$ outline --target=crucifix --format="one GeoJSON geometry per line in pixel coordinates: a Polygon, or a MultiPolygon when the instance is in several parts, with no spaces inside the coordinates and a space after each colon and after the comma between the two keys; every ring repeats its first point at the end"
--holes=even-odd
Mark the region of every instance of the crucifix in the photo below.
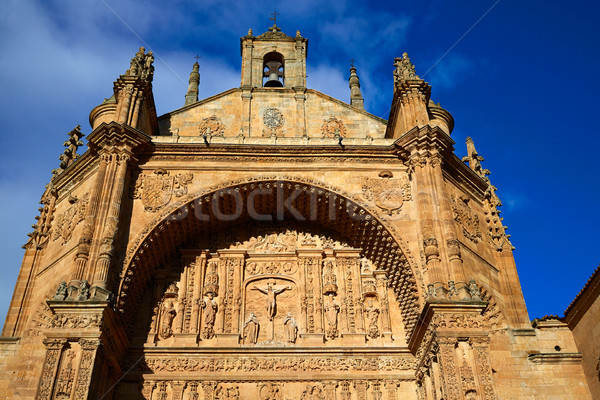
{"type": "Polygon", "coordinates": [[[199,59],[202,58],[201,56],[197,55],[194,57],[196,59],[196,63],[198,63],[199,59]]]}
{"type": "Polygon", "coordinates": [[[256,286],[252,287],[252,290],[256,290],[266,295],[267,297],[267,313],[270,323],[271,327],[270,332],[270,341],[274,340],[274,317],[276,313],[276,296],[286,290],[290,290],[293,288],[289,285],[285,286],[279,286],[275,285],[275,281],[271,281],[273,282],[268,282],[266,287],[262,287],[256,286]]]}
{"type": "Polygon", "coordinates": [[[354,64],[356,60],[352,58],[352,59],[349,60],[350,64],[351,62],[351,67],[354,67],[354,64]]]}
{"type": "Polygon", "coordinates": [[[279,14],[275,11],[272,13],[270,14],[274,16],[271,18],[268,19],[275,21],[274,22],[274,26],[276,26],[276,19],[277,15],[281,15],[279,14]]]}

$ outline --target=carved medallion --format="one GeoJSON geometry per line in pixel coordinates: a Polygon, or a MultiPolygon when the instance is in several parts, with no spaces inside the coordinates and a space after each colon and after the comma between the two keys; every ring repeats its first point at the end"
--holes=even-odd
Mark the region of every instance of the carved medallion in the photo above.
{"type": "Polygon", "coordinates": [[[199,126],[199,132],[200,136],[205,136],[210,137],[217,136],[224,137],[224,126],[220,118],[219,118],[214,115],[210,116],[212,117],[204,118],[199,126]]]}
{"type": "Polygon", "coordinates": [[[156,212],[169,203],[173,194],[178,198],[188,193],[187,185],[193,180],[193,173],[182,173],[172,176],[165,170],[159,169],[150,174],[143,174],[137,180],[133,196],[134,199],[141,199],[146,211],[152,212],[156,212]]]}
{"type": "Polygon", "coordinates": [[[344,123],[340,120],[334,117],[330,117],[329,119],[324,120],[322,127],[322,134],[324,138],[346,137],[346,129],[344,123]]]}
{"type": "Polygon", "coordinates": [[[260,400],[281,400],[282,398],[280,387],[272,383],[267,383],[260,386],[259,392],[260,400]]]}
{"type": "Polygon", "coordinates": [[[265,110],[263,117],[264,124],[268,127],[272,129],[276,129],[284,125],[284,119],[281,111],[275,108],[269,108],[265,110]]]}
{"type": "Polygon", "coordinates": [[[379,208],[390,215],[399,213],[404,201],[408,201],[412,199],[410,183],[406,176],[399,179],[394,179],[390,176],[385,175],[383,178],[365,178],[362,188],[363,193],[366,199],[373,202],[379,208]]]}
{"type": "Polygon", "coordinates": [[[75,197],[71,197],[69,200],[72,204],[66,211],[57,216],[54,229],[53,240],[57,240],[62,237],[62,243],[65,244],[71,239],[73,231],[78,224],[85,218],[85,214],[89,201],[89,193],[85,193],[80,200],[75,197]]]}

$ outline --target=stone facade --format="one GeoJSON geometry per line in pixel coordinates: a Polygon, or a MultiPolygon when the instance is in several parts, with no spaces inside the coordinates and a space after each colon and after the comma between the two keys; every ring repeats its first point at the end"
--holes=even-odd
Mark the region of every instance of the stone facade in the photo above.
{"type": "Polygon", "coordinates": [[[394,99],[388,122],[364,111],[357,70],[352,66],[350,105],[306,87],[307,40],[298,32],[291,38],[275,26],[256,38],[251,31],[242,38],[242,86],[197,102],[198,68],[195,64],[183,107],[158,118],[152,94],[153,56],[142,48],[131,61],[130,68],[114,82],[114,96],[91,111],[87,152],[77,155],[82,135],[79,127],[71,132],[60,164],[42,198],[38,222],[25,247],[25,255],[0,342],[0,396],[4,398],[189,400],[286,399],[448,399],[592,398],[570,325],[550,318],[530,325],[508,237],[499,214],[500,201],[471,139],[467,144],[468,155],[461,161],[453,152],[453,116],[430,99],[431,86],[418,77],[408,55],[396,59],[394,99]]]}

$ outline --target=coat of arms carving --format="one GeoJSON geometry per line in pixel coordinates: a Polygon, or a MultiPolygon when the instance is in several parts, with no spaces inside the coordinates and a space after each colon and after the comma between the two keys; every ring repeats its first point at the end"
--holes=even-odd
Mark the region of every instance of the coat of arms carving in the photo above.
{"type": "Polygon", "coordinates": [[[386,213],[390,215],[399,213],[404,201],[412,201],[411,188],[407,175],[397,179],[393,178],[391,173],[381,173],[379,178],[365,178],[362,188],[363,194],[366,199],[373,202],[376,206],[386,213]]]}
{"type": "Polygon", "coordinates": [[[188,193],[187,185],[193,180],[193,173],[178,173],[172,177],[168,171],[161,169],[157,169],[151,174],[142,174],[137,180],[133,195],[133,199],[141,199],[145,210],[151,212],[156,212],[169,203],[173,195],[176,197],[180,197],[188,193]]]}
{"type": "Polygon", "coordinates": [[[212,117],[204,118],[199,126],[199,130],[200,136],[212,137],[217,136],[224,137],[224,127],[221,119],[214,115],[210,116],[212,117]]]}
{"type": "Polygon", "coordinates": [[[63,213],[57,216],[53,236],[53,240],[63,239],[62,241],[64,245],[71,239],[73,231],[78,224],[85,218],[85,214],[89,201],[89,193],[86,193],[79,199],[73,196],[69,198],[69,201],[72,205],[63,213]]]}
{"type": "Polygon", "coordinates": [[[462,226],[464,236],[475,243],[483,237],[479,226],[479,218],[470,208],[468,204],[470,199],[461,195],[459,198],[452,198],[453,214],[454,220],[462,226]]]}
{"type": "Polygon", "coordinates": [[[329,119],[324,120],[322,127],[322,134],[324,138],[346,137],[346,129],[344,123],[340,120],[334,117],[330,117],[329,119]]]}

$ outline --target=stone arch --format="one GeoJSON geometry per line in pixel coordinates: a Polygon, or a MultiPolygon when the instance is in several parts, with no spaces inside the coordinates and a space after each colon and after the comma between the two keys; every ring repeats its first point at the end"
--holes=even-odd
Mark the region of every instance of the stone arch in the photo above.
{"type": "Polygon", "coordinates": [[[200,236],[252,220],[247,207],[242,206],[241,212],[236,202],[253,200],[256,213],[260,216],[271,216],[272,220],[263,222],[290,221],[297,217],[291,209],[298,211],[308,224],[317,227],[323,226],[345,237],[354,247],[363,249],[363,255],[388,274],[390,285],[394,290],[401,310],[407,339],[411,334],[417,320],[423,296],[423,282],[415,260],[411,255],[405,242],[394,227],[378,212],[344,191],[327,184],[296,177],[279,176],[262,176],[227,182],[209,187],[193,194],[188,194],[178,202],[166,207],[138,236],[130,245],[123,262],[116,299],[116,308],[126,324],[130,326],[142,293],[154,270],[161,262],[165,262],[182,246],[200,236]],[[216,216],[237,216],[230,221],[216,216]]]}

